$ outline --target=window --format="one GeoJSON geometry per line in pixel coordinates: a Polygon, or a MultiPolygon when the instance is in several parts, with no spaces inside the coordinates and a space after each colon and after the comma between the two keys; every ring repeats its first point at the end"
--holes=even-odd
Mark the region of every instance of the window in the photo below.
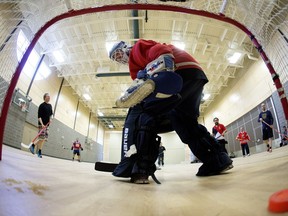
{"type": "MultiPolygon", "coordinates": [[[[35,49],[33,49],[30,54],[28,59],[24,67],[22,72],[26,74],[28,76],[32,78],[40,59],[40,56],[35,49]]],[[[25,35],[22,30],[19,33],[17,40],[17,55],[18,61],[20,61],[25,52],[28,47],[30,43],[26,36],[25,35]]],[[[51,74],[51,70],[49,68],[46,64],[43,60],[36,75],[35,80],[40,80],[45,79],[51,74]]]]}

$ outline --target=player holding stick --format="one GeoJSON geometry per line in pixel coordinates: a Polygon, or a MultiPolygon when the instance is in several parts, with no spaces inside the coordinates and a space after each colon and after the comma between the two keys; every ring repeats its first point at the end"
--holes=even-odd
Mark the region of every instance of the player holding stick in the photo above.
{"type": "Polygon", "coordinates": [[[267,152],[272,152],[272,147],[273,129],[272,131],[274,119],[271,112],[270,111],[266,109],[266,105],[263,102],[261,105],[261,110],[262,110],[260,114],[259,113],[258,122],[262,122],[262,129],[263,141],[267,146],[267,152]]]}
{"type": "Polygon", "coordinates": [[[52,105],[48,102],[50,102],[50,97],[49,93],[45,93],[43,97],[44,102],[40,104],[40,105],[38,109],[38,124],[39,132],[41,131],[40,135],[39,135],[37,140],[29,147],[29,149],[33,155],[35,152],[35,145],[37,145],[38,150],[37,154],[39,158],[42,158],[42,150],[44,143],[48,138],[48,132],[50,123],[51,124],[53,117],[52,105]]]}
{"type": "Polygon", "coordinates": [[[248,134],[244,129],[242,126],[240,129],[240,131],[236,137],[236,141],[237,139],[240,143],[242,151],[243,157],[245,157],[245,152],[246,150],[246,155],[249,156],[250,156],[250,152],[248,144],[248,141],[250,141],[250,138],[248,134]]]}

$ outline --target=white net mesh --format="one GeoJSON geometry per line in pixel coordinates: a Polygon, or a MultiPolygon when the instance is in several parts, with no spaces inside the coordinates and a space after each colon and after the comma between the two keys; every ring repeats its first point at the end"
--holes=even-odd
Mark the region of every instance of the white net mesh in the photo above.
{"type": "MultiPolygon", "coordinates": [[[[1,12],[0,19],[0,66],[1,64],[0,73],[0,108],[2,108],[4,100],[9,84],[18,64],[16,46],[17,35],[20,28],[24,31],[31,32],[29,40],[31,40],[36,32],[46,23],[53,18],[71,10],[78,10],[86,8],[94,8],[106,6],[134,4],[159,5],[158,8],[161,9],[163,5],[169,5],[181,8],[197,10],[217,14],[221,12],[227,17],[232,19],[244,25],[256,38],[259,41],[271,62],[275,70],[279,75],[282,83],[288,81],[287,69],[288,65],[287,48],[288,50],[288,4],[287,0],[210,0],[188,0],[184,2],[151,0],[141,0],[137,1],[121,0],[108,0],[104,1],[92,0],[72,0],[68,1],[62,0],[0,0],[0,7],[1,12]]],[[[113,12],[104,14],[113,19],[113,12]]],[[[53,32],[53,25],[47,30],[53,32]]],[[[61,22],[70,22],[68,19],[61,22]]],[[[81,17],[76,18],[81,20],[81,17]]],[[[109,24],[107,28],[109,31],[109,24]]]]}

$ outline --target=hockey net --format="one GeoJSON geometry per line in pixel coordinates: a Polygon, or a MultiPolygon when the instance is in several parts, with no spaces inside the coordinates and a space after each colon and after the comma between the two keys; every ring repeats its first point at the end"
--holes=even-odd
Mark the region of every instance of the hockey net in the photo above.
{"type": "MultiPolygon", "coordinates": [[[[7,110],[3,109],[4,104],[9,105],[11,100],[11,96],[17,82],[19,74],[14,74],[17,70],[21,72],[23,66],[17,59],[17,35],[20,29],[31,32],[29,40],[32,41],[40,29],[52,19],[62,14],[67,14],[66,18],[70,16],[66,12],[81,10],[87,8],[99,8],[107,6],[112,6],[108,9],[116,10],[119,5],[133,5],[133,9],[137,9],[137,5],[151,5],[160,10],[165,6],[174,6],[172,10],[175,12],[181,12],[181,9],[207,12],[212,14],[225,16],[245,26],[255,37],[263,49],[277,74],[279,75],[281,83],[288,82],[288,57],[287,53],[288,47],[288,7],[287,0],[252,0],[248,1],[238,0],[188,0],[184,1],[156,0],[107,0],[105,1],[91,0],[3,0],[0,3],[1,16],[0,14],[0,66],[0,112],[1,116],[0,141],[2,146],[3,133],[5,125],[7,110]]],[[[106,9],[101,11],[110,11],[106,9]]]]}

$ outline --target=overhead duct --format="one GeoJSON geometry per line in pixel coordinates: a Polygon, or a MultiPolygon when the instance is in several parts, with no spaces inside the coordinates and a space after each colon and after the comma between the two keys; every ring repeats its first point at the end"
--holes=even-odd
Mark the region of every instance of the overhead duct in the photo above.
{"type": "MultiPolygon", "coordinates": [[[[133,35],[134,39],[139,39],[139,27],[138,10],[132,10],[132,17],[137,18],[132,20],[133,24],[133,35]]],[[[137,4],[137,1],[133,0],[130,1],[137,4]]]]}
{"type": "Polygon", "coordinates": [[[108,77],[123,76],[130,76],[130,73],[128,72],[119,72],[113,73],[114,72],[110,73],[97,73],[95,76],[99,78],[102,77],[108,77]]]}

